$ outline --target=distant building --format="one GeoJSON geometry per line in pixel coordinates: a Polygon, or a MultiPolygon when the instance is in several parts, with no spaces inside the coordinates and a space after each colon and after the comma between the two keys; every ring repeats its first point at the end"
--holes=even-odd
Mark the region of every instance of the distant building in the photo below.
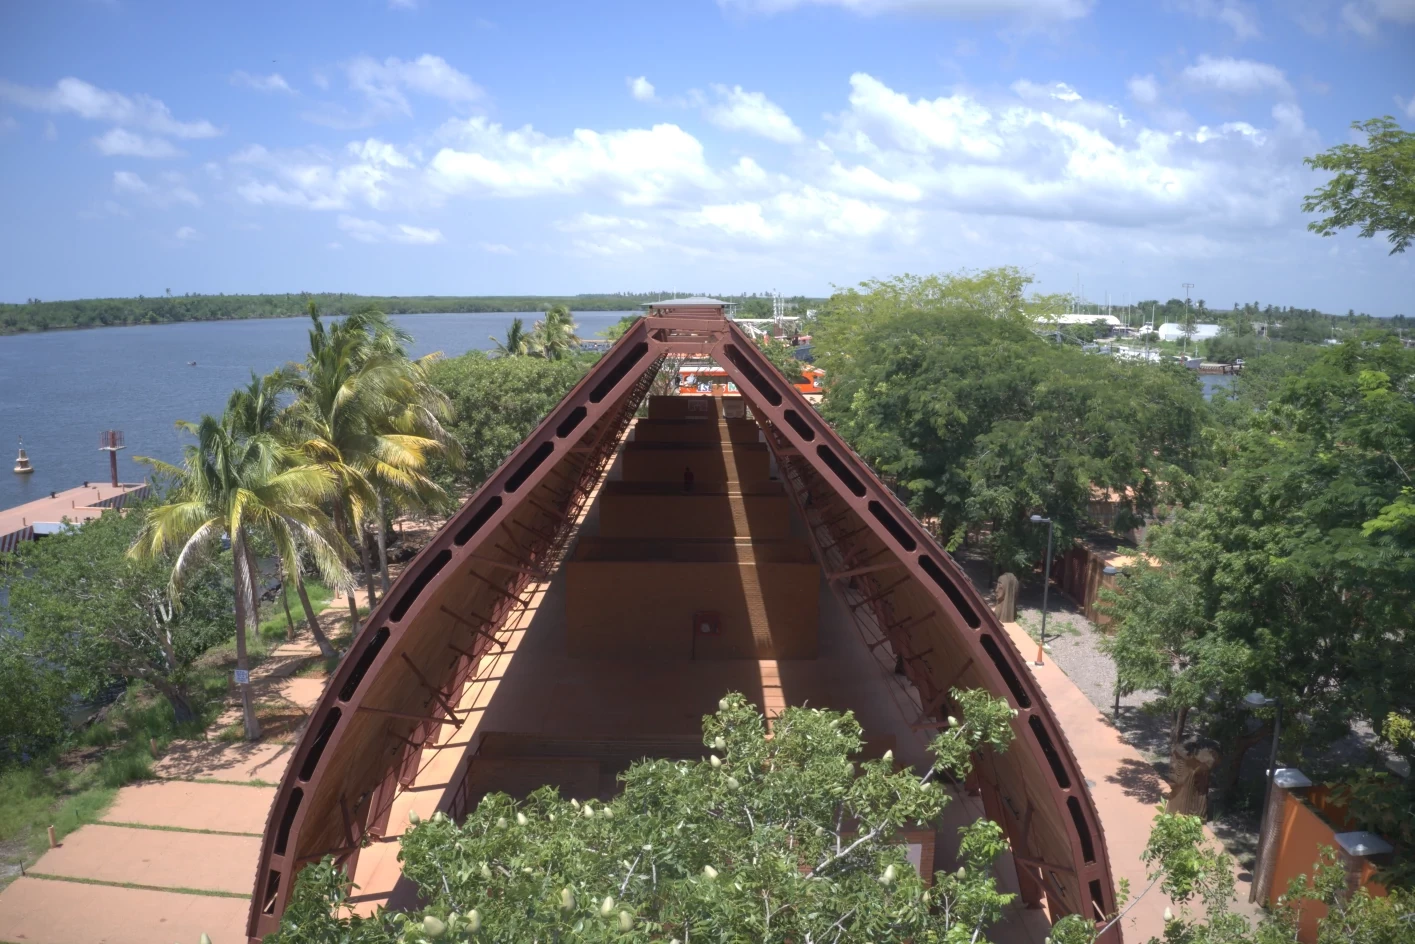
{"type": "MultiPolygon", "coordinates": [[[[1223,330],[1220,325],[1208,323],[1197,323],[1192,326],[1192,332],[1188,338],[1193,341],[1201,341],[1218,336],[1223,330]]],[[[1158,330],[1159,337],[1163,341],[1179,342],[1185,339],[1185,331],[1183,325],[1176,323],[1162,323],[1158,330]]]]}
{"type": "Polygon", "coordinates": [[[1036,318],[1036,324],[1040,327],[1045,328],[1083,326],[1095,326],[1099,336],[1109,336],[1111,332],[1122,327],[1121,320],[1111,315],[1097,314],[1071,313],[1069,314],[1050,314],[1036,318]]]}

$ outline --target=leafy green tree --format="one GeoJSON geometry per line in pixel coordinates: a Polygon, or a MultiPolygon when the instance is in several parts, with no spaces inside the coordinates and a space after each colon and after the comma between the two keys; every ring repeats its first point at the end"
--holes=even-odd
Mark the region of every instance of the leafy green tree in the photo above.
{"type": "Polygon", "coordinates": [[[990,865],[1007,846],[1001,827],[984,819],[962,829],[961,869],[936,875],[927,887],[909,863],[898,830],[935,821],[952,798],[935,780],[966,777],[977,749],[1006,750],[1012,736],[1012,708],[981,691],[954,692],[962,719],[934,739],[935,766],[922,776],[896,766],[890,753],[875,761],[851,761],[863,745],[861,729],[852,714],[790,707],[775,722],[769,739],[761,714],[740,695],[727,695],[702,727],[710,759],[697,762],[641,761],[624,775],[624,792],[610,804],[567,802],[547,787],[519,803],[503,795],[488,796],[461,825],[440,816],[415,824],[402,839],[403,872],[417,884],[426,906],[411,914],[384,913],[365,919],[344,917],[342,877],[328,867],[306,870],[273,944],[319,941],[469,940],[477,942],[707,940],[795,941],[978,940],[1015,896],[999,892],[990,865]]]}
{"type": "MultiPolygon", "coordinates": [[[[238,438],[271,437],[289,446],[283,400],[294,384],[296,377],[293,367],[288,365],[263,377],[253,374],[249,385],[231,392],[223,419],[238,438]]],[[[335,649],[322,628],[311,603],[301,570],[288,571],[283,560],[279,564],[283,585],[286,575],[293,575],[298,596],[313,638],[323,657],[329,659],[336,655],[335,649]]],[[[342,570],[332,575],[337,582],[347,582],[347,574],[342,570]]],[[[299,462],[291,450],[284,455],[284,460],[291,463],[299,462]]],[[[262,542],[264,535],[257,533],[252,535],[252,542],[262,542]]],[[[296,543],[301,544],[298,530],[294,535],[296,543]]],[[[303,561],[304,555],[299,553],[296,560],[303,561]]]]}
{"type": "Polygon", "coordinates": [[[822,411],[862,456],[906,489],[911,509],[923,519],[935,519],[943,540],[956,547],[969,531],[985,533],[986,549],[998,569],[1027,568],[1044,553],[1045,531],[1028,523],[1030,514],[1044,511],[1058,523],[1060,548],[1086,528],[1094,489],[1109,489],[1122,508],[1115,527],[1132,528],[1161,501],[1184,496],[1203,451],[1200,432],[1203,398],[1194,376],[1171,366],[1124,362],[1053,343],[1035,334],[1035,319],[1064,303],[1051,297],[1024,297],[1027,278],[1010,269],[971,275],[900,278],[837,294],[819,318],[814,335],[816,360],[826,370],[827,394],[822,411]]]}
{"type": "Polygon", "coordinates": [[[494,336],[490,337],[498,353],[503,356],[523,356],[528,354],[530,349],[530,336],[525,332],[523,319],[518,317],[513,319],[507,331],[505,342],[497,340],[494,336]]]}
{"type": "Polygon", "coordinates": [[[1111,633],[1101,639],[1100,646],[1115,662],[1119,695],[1152,690],[1158,695],[1146,708],[1170,716],[1170,751],[1174,750],[1183,737],[1192,712],[1204,710],[1205,706],[1235,704],[1244,692],[1250,650],[1210,632],[1212,625],[1205,617],[1198,586],[1177,568],[1140,563],[1124,576],[1120,592],[1101,590],[1100,610],[1111,619],[1111,633]]]}
{"type": "MultiPolygon", "coordinates": [[[[402,348],[408,339],[379,311],[358,312],[327,328],[311,302],[310,349],[301,371],[292,384],[296,396],[286,419],[286,435],[308,462],[323,470],[335,485],[332,501],[334,526],[355,549],[366,579],[370,606],[376,601],[374,576],[361,523],[376,511],[379,531],[384,528],[383,496],[392,490],[432,503],[442,491],[426,474],[429,457],[448,450],[448,438],[440,423],[450,407],[426,376],[436,356],[410,361],[402,348]]],[[[347,594],[351,623],[357,629],[358,613],[351,587],[347,594]]]]}
{"type": "Polygon", "coordinates": [[[1352,226],[1360,226],[1360,237],[1369,238],[1383,232],[1392,246],[1391,255],[1404,252],[1415,235],[1415,133],[1407,132],[1390,116],[1352,123],[1352,128],[1363,133],[1366,139],[1364,144],[1344,143],[1303,161],[1312,169],[1332,172],[1335,176],[1303,200],[1304,212],[1326,214],[1324,218],[1308,223],[1308,229],[1327,237],[1352,226]]]}
{"type": "Polygon", "coordinates": [[[757,345],[772,364],[790,383],[800,382],[802,363],[795,358],[792,347],[781,339],[762,334],[755,339],[757,345]]]}
{"type": "MultiPolygon", "coordinates": [[[[1236,695],[1254,689],[1301,709],[1285,714],[1285,749],[1324,748],[1360,721],[1380,730],[1390,716],[1415,717],[1415,695],[1407,681],[1415,672],[1415,648],[1410,644],[1411,613],[1415,611],[1415,533],[1409,474],[1415,460],[1415,353],[1389,338],[1326,349],[1304,372],[1287,375],[1275,400],[1265,409],[1232,414],[1233,425],[1218,431],[1222,470],[1196,501],[1154,532],[1152,547],[1164,574],[1129,578],[1112,647],[1123,678],[1146,684],[1147,673],[1169,674],[1171,689],[1158,684],[1167,710],[1199,709],[1205,733],[1228,745],[1232,776],[1252,736],[1244,732],[1247,720],[1236,695]]],[[[1392,745],[1409,756],[1415,741],[1392,745]]]]}
{"type": "MultiPolygon", "coordinates": [[[[12,690],[7,685],[3,701],[20,700],[21,705],[39,706],[49,699],[57,682],[67,695],[91,700],[116,681],[142,681],[166,697],[179,724],[197,718],[189,683],[192,663],[206,649],[229,638],[233,628],[230,611],[231,587],[212,558],[195,564],[178,587],[169,583],[173,561],[168,553],[135,560],[126,553],[142,531],[144,507],[110,513],[42,541],[27,542],[0,564],[0,578],[9,590],[8,624],[17,635],[4,643],[1,659],[9,669],[28,661],[36,677],[12,690]]],[[[36,733],[53,736],[55,725],[40,723],[36,733]]]]}
{"type": "Polygon", "coordinates": [[[547,310],[544,318],[534,324],[530,337],[529,345],[530,353],[548,360],[562,360],[570,358],[576,353],[581,339],[576,334],[576,328],[571,311],[565,305],[556,305],[547,310]]]}
{"type": "Polygon", "coordinates": [[[462,356],[442,360],[429,367],[429,379],[450,402],[453,418],[446,427],[464,456],[465,464],[458,469],[439,462],[436,466],[436,478],[450,491],[457,493],[480,485],[525,438],[584,374],[594,359],[582,356],[557,361],[528,357],[490,357],[483,351],[472,351],[462,356]]]}
{"type": "Polygon", "coordinates": [[[643,317],[642,315],[635,314],[625,316],[613,325],[606,328],[601,332],[602,337],[611,341],[617,341],[632,325],[643,317]]]}
{"type": "MultiPolygon", "coordinates": [[[[0,631],[0,691],[5,694],[0,700],[0,768],[34,757],[61,739],[67,731],[63,710],[70,704],[70,692],[61,667],[51,661],[36,657],[25,645],[23,635],[14,631],[0,631]]],[[[9,555],[0,555],[0,583],[8,584],[14,561],[9,555]]]]}
{"type": "MultiPolygon", "coordinates": [[[[979,750],[1006,751],[1012,736],[1012,709],[982,691],[953,691],[960,716],[932,742],[933,766],[922,776],[885,758],[858,762],[862,731],[851,713],[789,707],[775,722],[769,739],[760,714],[739,695],[728,695],[702,725],[709,758],[700,762],[638,761],[622,777],[624,792],[610,803],[567,801],[545,787],[521,802],[491,794],[459,825],[440,813],[413,823],[401,839],[403,872],[418,887],[420,904],[412,911],[350,916],[348,879],[328,858],[303,870],[272,944],[435,944],[529,944],[534,941],[639,942],[667,941],[842,942],[908,941],[979,944],[1016,898],[998,890],[992,869],[1008,842],[999,826],[983,819],[960,829],[959,868],[924,883],[907,860],[897,832],[905,826],[933,824],[951,799],[936,781],[965,778],[979,750]]],[[[1049,931],[1052,944],[1093,944],[1157,888],[1176,904],[1177,914],[1167,908],[1163,944],[1295,944],[1299,909],[1315,899],[1332,908],[1319,927],[1320,943],[1403,944],[1415,918],[1415,897],[1397,888],[1388,899],[1345,895],[1345,879],[1329,854],[1318,865],[1311,888],[1303,876],[1257,928],[1233,911],[1235,870],[1232,860],[1207,841],[1198,817],[1159,813],[1142,856],[1150,882],[1133,899],[1122,881],[1118,913],[1103,917],[1067,915],[1049,931]]]]}

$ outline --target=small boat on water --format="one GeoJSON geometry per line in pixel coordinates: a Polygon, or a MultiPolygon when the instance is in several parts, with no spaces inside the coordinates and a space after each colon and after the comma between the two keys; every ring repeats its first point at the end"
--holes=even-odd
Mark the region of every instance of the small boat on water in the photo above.
{"type": "Polygon", "coordinates": [[[193,360],[187,362],[188,367],[189,366],[196,366],[197,362],[193,360]]]}
{"type": "Polygon", "coordinates": [[[18,456],[12,472],[23,475],[32,474],[34,470],[23,446],[22,437],[19,442],[19,447],[18,456]]]}

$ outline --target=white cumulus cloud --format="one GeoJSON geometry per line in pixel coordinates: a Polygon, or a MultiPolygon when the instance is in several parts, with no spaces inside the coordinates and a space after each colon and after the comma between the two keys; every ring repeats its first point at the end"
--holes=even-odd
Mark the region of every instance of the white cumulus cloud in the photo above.
{"type": "Polygon", "coordinates": [[[174,118],[169,108],[161,100],[142,94],[131,96],[99,88],[78,78],[67,77],[59,80],[52,88],[36,88],[0,80],[0,99],[31,109],[53,113],[69,113],[88,120],[100,121],[119,126],[141,128],[151,132],[181,138],[211,138],[222,133],[207,120],[183,122],[174,118]]]}
{"type": "Polygon", "coordinates": [[[1094,6],[1094,0],[718,0],[719,6],[730,11],[754,14],[775,14],[810,5],[835,7],[866,16],[886,14],[909,14],[967,18],[980,18],[988,16],[1002,16],[1036,20],[1067,20],[1086,16],[1094,6]]]}
{"type": "Polygon", "coordinates": [[[278,73],[274,73],[267,75],[258,75],[239,70],[232,74],[231,79],[232,84],[264,92],[273,92],[293,94],[294,90],[288,83],[285,78],[278,73]]]}
{"type": "Polygon", "coordinates": [[[128,171],[115,171],[113,177],[113,191],[119,195],[139,198],[139,202],[143,202],[162,208],[180,204],[193,207],[201,206],[202,201],[186,184],[184,176],[175,172],[161,174],[151,183],[136,173],[128,171]]]}
{"type": "Polygon", "coordinates": [[[372,243],[389,242],[416,245],[429,245],[443,242],[444,238],[440,230],[433,228],[422,228],[400,223],[391,225],[372,220],[363,219],[348,215],[341,215],[338,220],[338,226],[352,238],[361,242],[372,243]]]}
{"type": "Polygon", "coordinates": [[[1344,26],[1366,38],[1375,38],[1378,34],[1382,20],[1404,26],[1415,24],[1415,0],[1351,0],[1341,7],[1341,19],[1344,26]]]}
{"type": "Polygon", "coordinates": [[[1231,30],[1235,39],[1240,41],[1257,38],[1261,35],[1257,13],[1251,4],[1240,0],[1184,0],[1179,4],[1181,9],[1199,18],[1215,20],[1231,30]]]}
{"type": "Polygon", "coordinates": [[[392,56],[381,61],[363,55],[349,62],[346,69],[351,87],[365,95],[373,105],[407,115],[412,112],[404,92],[411,92],[455,104],[464,104],[481,99],[483,90],[467,76],[450,65],[440,56],[425,54],[416,59],[404,61],[392,56]]]}
{"type": "Polygon", "coordinates": [[[247,146],[230,159],[231,169],[238,174],[237,196],[249,204],[317,210],[346,210],[360,203],[376,210],[382,208],[391,200],[391,189],[407,186],[402,171],[412,166],[398,149],[373,138],[351,143],[344,152],[351,159],[343,164],[335,157],[317,149],[272,152],[258,145],[247,146]]]}
{"type": "Polygon", "coordinates": [[[607,192],[625,204],[652,205],[679,190],[713,188],[719,182],[709,167],[700,141],[674,124],[658,124],[651,128],[601,132],[579,128],[567,137],[551,137],[527,127],[510,131],[481,117],[447,123],[442,132],[453,143],[434,154],[427,171],[429,183],[444,194],[513,197],[577,193],[593,190],[607,192]]]}
{"type": "Polygon", "coordinates": [[[1291,86],[1282,70],[1271,64],[1245,59],[1200,55],[1196,63],[1185,68],[1182,73],[1182,79],[1187,85],[1199,89],[1234,95],[1252,95],[1264,92],[1291,93],[1291,86]]]}
{"type": "Polygon", "coordinates": [[[713,123],[726,130],[747,132],[781,143],[795,143],[803,140],[803,134],[782,108],[767,99],[764,93],[746,91],[740,86],[713,85],[718,102],[707,110],[706,116],[713,123]]]}
{"type": "Polygon", "coordinates": [[[645,76],[639,76],[625,79],[633,99],[642,102],[652,102],[656,101],[655,87],[649,82],[645,76]]]}
{"type": "Polygon", "coordinates": [[[1132,99],[1137,103],[1143,105],[1153,105],[1158,99],[1158,87],[1155,77],[1149,74],[1142,76],[1134,76],[1127,81],[1127,89],[1132,99]]]}
{"type": "Polygon", "coordinates": [[[165,139],[156,137],[146,137],[122,128],[114,128],[103,135],[92,140],[94,144],[103,155],[110,156],[125,156],[151,158],[170,158],[179,156],[183,153],[165,139]]]}

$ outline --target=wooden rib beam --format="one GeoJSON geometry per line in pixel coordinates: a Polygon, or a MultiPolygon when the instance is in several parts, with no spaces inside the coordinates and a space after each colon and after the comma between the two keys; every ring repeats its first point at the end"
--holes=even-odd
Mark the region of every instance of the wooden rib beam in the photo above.
{"type": "Polygon", "coordinates": [[[526,605],[525,601],[488,578],[480,574],[474,570],[469,570],[468,575],[476,578],[487,585],[501,596],[522,606],[526,605]]]}
{"type": "Polygon", "coordinates": [[[517,520],[513,520],[512,523],[535,536],[548,543],[553,543],[553,535],[548,535],[517,520]]]}
{"type": "Polygon", "coordinates": [[[861,566],[830,574],[828,579],[835,581],[846,580],[853,577],[887,570],[905,565],[897,559],[891,561],[865,566],[861,566]]]}
{"type": "Polygon", "coordinates": [[[863,606],[876,602],[883,599],[900,586],[912,579],[907,573],[904,577],[871,596],[850,605],[852,611],[858,609],[863,606]]]}
{"type": "Polygon", "coordinates": [[[472,559],[489,565],[536,578],[542,581],[550,579],[549,575],[541,570],[521,564],[501,561],[478,554],[473,553],[468,556],[472,559]]]}
{"type": "Polygon", "coordinates": [[[402,718],[415,721],[460,726],[462,720],[455,718],[443,718],[426,715],[421,715],[395,710],[379,708],[360,704],[356,710],[402,718]]]}
{"type": "Polygon", "coordinates": [[[1064,873],[1074,875],[1075,873],[1073,868],[1067,866],[1051,863],[1019,854],[1014,851],[1013,858],[1017,861],[1040,870],[1053,870],[1064,873]]]}
{"type": "Polygon", "coordinates": [[[456,714],[455,708],[440,689],[430,684],[426,678],[407,654],[402,652],[401,657],[415,676],[423,688],[428,691],[444,710],[451,716],[455,718],[456,714]]]}

